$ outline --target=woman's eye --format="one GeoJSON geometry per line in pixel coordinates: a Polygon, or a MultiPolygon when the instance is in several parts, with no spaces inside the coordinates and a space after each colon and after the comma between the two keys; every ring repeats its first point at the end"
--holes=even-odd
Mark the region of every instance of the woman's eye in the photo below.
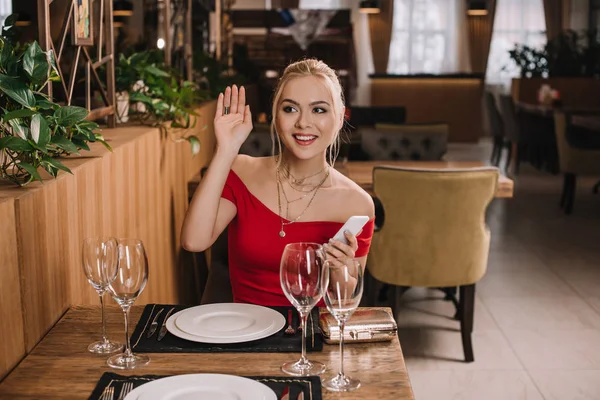
{"type": "Polygon", "coordinates": [[[327,110],[323,108],[319,107],[317,107],[313,109],[313,112],[316,113],[323,113],[327,112],[327,110]]]}
{"type": "Polygon", "coordinates": [[[294,107],[290,106],[284,106],[283,109],[284,112],[289,113],[294,112],[297,110],[294,107]]]}

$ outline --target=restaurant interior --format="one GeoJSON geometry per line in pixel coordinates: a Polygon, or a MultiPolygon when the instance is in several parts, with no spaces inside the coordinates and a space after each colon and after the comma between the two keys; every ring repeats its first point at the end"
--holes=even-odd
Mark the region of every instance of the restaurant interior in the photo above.
{"type": "MultiPolygon", "coordinates": [[[[600,0],[0,0],[0,399],[331,399],[600,400],[600,0]],[[190,251],[181,232],[196,194],[215,180],[218,118],[230,117],[226,90],[243,86],[253,128],[238,152],[255,158],[277,155],[272,103],[277,86],[289,63],[312,58],[324,61],[338,76],[344,101],[338,153],[330,167],[369,195],[374,205],[374,231],[365,265],[344,258],[342,278],[324,254],[325,244],[288,243],[282,254],[277,289],[290,300],[284,306],[236,303],[236,280],[230,262],[240,249],[231,249],[232,225],[216,236],[205,251],[190,251]],[[298,292],[310,279],[316,279],[315,293],[298,292]]],[[[284,223],[280,205],[281,233],[265,239],[264,248],[285,237],[284,227],[302,218],[284,223]]],[[[299,198],[308,211],[319,187],[299,198]]],[[[362,235],[362,224],[351,233],[362,235]]]]}

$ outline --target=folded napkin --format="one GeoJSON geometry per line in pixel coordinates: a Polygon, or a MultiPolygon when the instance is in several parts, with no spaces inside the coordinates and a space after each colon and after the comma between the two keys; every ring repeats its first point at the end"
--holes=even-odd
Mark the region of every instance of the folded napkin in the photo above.
{"type": "MultiPolygon", "coordinates": [[[[278,399],[282,396],[286,388],[289,388],[289,399],[296,399],[302,391],[305,400],[322,400],[322,391],[320,378],[316,376],[304,377],[249,376],[248,378],[255,380],[264,384],[273,390],[276,394],[278,399]]],[[[124,383],[129,382],[133,383],[134,389],[148,382],[158,379],[167,377],[158,375],[128,376],[124,376],[108,372],[103,374],[88,400],[98,400],[107,386],[114,386],[114,398],[117,398],[124,383]]]]}
{"type": "MultiPolygon", "coordinates": [[[[287,323],[288,310],[292,308],[293,312],[293,323],[296,328],[299,324],[298,312],[291,307],[268,307],[281,313],[286,319],[286,324],[280,331],[268,337],[248,342],[228,344],[222,344],[200,343],[186,340],[175,336],[168,332],[161,342],[157,340],[160,328],[168,311],[173,308],[172,315],[191,306],[178,306],[159,304],[147,304],[132,335],[131,340],[133,351],[149,353],[178,353],[231,352],[301,352],[301,343],[302,337],[299,332],[292,336],[284,334],[287,323]],[[147,333],[154,318],[161,309],[164,309],[158,319],[159,329],[148,339],[147,333]]],[[[307,334],[306,347],[308,352],[315,351],[323,351],[323,337],[319,327],[319,309],[314,307],[307,321],[307,334]]]]}

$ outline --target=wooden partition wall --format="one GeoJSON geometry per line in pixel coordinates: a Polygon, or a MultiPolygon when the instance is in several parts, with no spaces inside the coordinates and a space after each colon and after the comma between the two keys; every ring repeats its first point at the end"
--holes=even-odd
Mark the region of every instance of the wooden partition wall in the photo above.
{"type": "Polygon", "coordinates": [[[406,123],[449,123],[449,135],[448,140],[452,142],[475,142],[482,136],[482,126],[481,113],[483,82],[481,78],[411,77],[384,77],[380,78],[371,78],[371,106],[406,106],[406,123]]]}
{"type": "Polygon", "coordinates": [[[104,235],[139,238],[145,243],[149,262],[148,285],[136,303],[161,302],[180,303],[194,301],[193,266],[186,261],[192,257],[180,250],[180,230],[188,203],[187,182],[208,163],[214,151],[215,140],[212,125],[216,104],[213,100],[198,107],[199,118],[195,130],[201,141],[201,153],[192,158],[188,141],[176,142],[162,135],[157,128],[135,126],[104,130],[103,134],[113,148],[113,153],[95,144],[90,152],[64,161],[74,174],[60,174],[56,180],[50,179],[21,188],[4,183],[0,184],[0,315],[0,327],[0,379],[28,353],[72,304],[98,304],[98,296],[86,280],[81,265],[81,242],[86,237],[104,235]]]}

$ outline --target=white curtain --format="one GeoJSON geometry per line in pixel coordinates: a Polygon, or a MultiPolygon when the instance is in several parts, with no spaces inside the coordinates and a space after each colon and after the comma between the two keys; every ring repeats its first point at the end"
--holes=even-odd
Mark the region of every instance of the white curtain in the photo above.
{"type": "Polygon", "coordinates": [[[465,47],[467,42],[466,9],[466,2],[462,0],[394,0],[394,14],[393,29],[388,66],[388,74],[405,74],[428,73],[433,74],[463,72],[469,72],[468,51],[465,47]]]}
{"type": "Polygon", "coordinates": [[[545,24],[543,4],[543,0],[496,0],[496,12],[486,74],[486,84],[497,87],[501,91],[506,92],[510,90],[511,78],[520,76],[520,71],[509,57],[509,50],[513,49],[516,43],[538,48],[542,48],[546,44],[545,24]]]}
{"type": "Polygon", "coordinates": [[[4,25],[4,22],[7,17],[11,14],[12,14],[12,0],[0,0],[0,27],[4,25]]]}

